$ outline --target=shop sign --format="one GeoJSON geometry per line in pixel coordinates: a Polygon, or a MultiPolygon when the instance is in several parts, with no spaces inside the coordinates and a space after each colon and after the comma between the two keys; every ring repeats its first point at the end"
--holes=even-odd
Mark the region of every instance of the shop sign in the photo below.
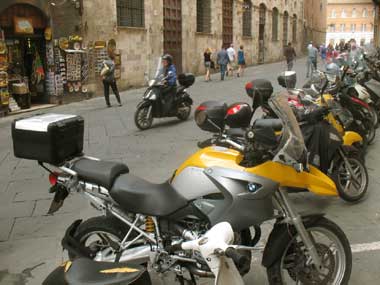
{"type": "Polygon", "coordinates": [[[14,21],[15,31],[16,34],[32,34],[34,33],[33,22],[31,18],[21,17],[14,17],[14,21]]]}

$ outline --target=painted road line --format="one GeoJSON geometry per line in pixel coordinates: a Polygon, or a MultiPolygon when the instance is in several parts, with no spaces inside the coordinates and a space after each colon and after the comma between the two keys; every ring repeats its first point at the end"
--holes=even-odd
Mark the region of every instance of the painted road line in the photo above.
{"type": "Polygon", "coordinates": [[[380,250],[380,242],[373,242],[371,243],[355,244],[351,246],[352,252],[353,253],[357,253],[371,251],[375,251],[380,250]]]}

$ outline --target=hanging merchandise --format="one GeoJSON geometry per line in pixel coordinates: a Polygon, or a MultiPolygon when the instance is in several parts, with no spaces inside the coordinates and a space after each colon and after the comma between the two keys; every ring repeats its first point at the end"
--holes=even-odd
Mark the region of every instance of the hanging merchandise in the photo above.
{"type": "Polygon", "coordinates": [[[42,62],[37,50],[36,50],[34,55],[33,68],[32,74],[31,77],[31,82],[35,85],[37,85],[45,78],[45,74],[42,62]]]}
{"type": "Polygon", "coordinates": [[[80,81],[81,79],[81,53],[77,52],[70,52],[66,54],[67,77],[67,81],[80,81]]]}

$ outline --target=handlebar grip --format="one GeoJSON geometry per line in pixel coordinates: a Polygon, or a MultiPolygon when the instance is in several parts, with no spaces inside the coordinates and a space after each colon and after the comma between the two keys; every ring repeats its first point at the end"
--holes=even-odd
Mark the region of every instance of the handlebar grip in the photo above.
{"type": "Polygon", "coordinates": [[[230,247],[225,250],[225,256],[232,259],[237,267],[240,268],[245,268],[246,266],[250,266],[250,260],[247,256],[240,253],[234,248],[232,247],[230,247]]]}

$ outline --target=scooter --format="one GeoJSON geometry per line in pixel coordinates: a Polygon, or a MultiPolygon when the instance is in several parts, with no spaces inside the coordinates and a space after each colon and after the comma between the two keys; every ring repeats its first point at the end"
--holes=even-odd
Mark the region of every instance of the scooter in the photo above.
{"type": "Polygon", "coordinates": [[[174,97],[169,108],[166,106],[167,102],[165,102],[161,95],[164,88],[166,87],[165,82],[167,78],[163,75],[161,63],[161,57],[160,59],[154,79],[148,81],[148,86],[149,85],[143,96],[143,99],[137,106],[134,118],[136,126],[141,130],[148,130],[152,125],[154,118],[175,117],[183,121],[187,120],[191,113],[191,108],[193,101],[187,91],[187,89],[195,83],[195,77],[191,74],[180,74],[178,77],[179,86],[175,86],[174,89],[173,94],[167,96],[174,96],[174,97]]]}
{"type": "MultiPolygon", "coordinates": [[[[215,275],[205,260],[192,250],[178,250],[175,244],[199,239],[211,228],[221,222],[230,223],[237,238],[237,244],[248,250],[256,250],[255,245],[260,238],[252,238],[250,228],[261,225],[264,221],[274,220],[274,226],[265,247],[262,264],[266,267],[270,284],[307,281],[317,284],[328,282],[335,284],[347,284],[350,278],[352,262],[350,245],[345,235],[339,227],[319,214],[298,215],[286,193],[289,187],[298,187],[322,195],[338,196],[334,182],[316,168],[307,164],[306,150],[298,124],[286,100],[280,95],[274,95],[268,102],[283,124],[281,140],[268,146],[262,133],[272,133],[269,127],[263,132],[256,132],[256,127],[251,128],[246,135],[248,139],[241,151],[217,147],[210,147],[198,151],[180,166],[169,181],[162,184],[154,184],[128,173],[129,169],[124,165],[81,156],[69,159],[63,165],[52,165],[60,173],[51,172],[50,179],[53,185],[51,190],[55,195],[50,212],[58,211],[69,193],[82,192],[103,215],[84,221],[76,221],[67,231],[62,243],[68,250],[71,258],[86,256],[97,261],[124,262],[144,264],[150,260],[153,270],[159,273],[171,271],[182,277],[185,270],[192,276],[211,277],[215,275]],[[263,154],[260,161],[250,161],[250,155],[259,152],[263,154]],[[309,261],[298,264],[291,263],[293,259],[309,261]]],[[[243,275],[251,269],[244,264],[236,264],[239,274],[243,275]]],[[[35,119],[35,124],[28,124],[28,128],[42,128],[35,119]]],[[[247,258],[251,259],[251,252],[244,252],[247,258]]]]}

